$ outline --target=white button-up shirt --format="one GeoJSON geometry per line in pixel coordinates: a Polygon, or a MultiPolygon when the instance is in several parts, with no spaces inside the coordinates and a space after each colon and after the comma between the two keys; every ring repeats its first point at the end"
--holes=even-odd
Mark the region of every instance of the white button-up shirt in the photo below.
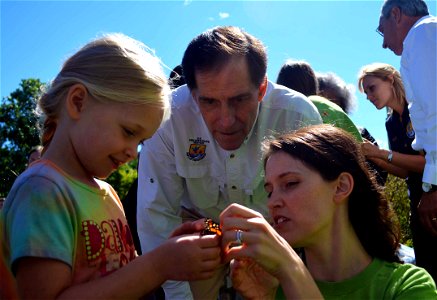
{"type": "MultiPolygon", "coordinates": [[[[250,133],[240,148],[234,151],[223,150],[214,139],[203,120],[200,111],[187,86],[183,86],[174,91],[172,97],[172,116],[158,130],[152,138],[146,141],[141,150],[139,166],[137,217],[138,232],[143,253],[149,251],[161,244],[181,222],[181,206],[186,207],[205,217],[211,218],[217,221],[222,210],[232,203],[239,203],[256,210],[267,216],[267,194],[264,190],[262,155],[262,141],[267,138],[308,125],[322,123],[321,117],[313,104],[303,95],[282,86],[269,82],[265,96],[260,103],[257,119],[250,133]]],[[[184,292],[179,282],[179,292],[173,291],[168,298],[186,298],[190,291],[186,283],[184,292]]],[[[166,294],[170,292],[166,286],[166,294]]]]}
{"type": "Polygon", "coordinates": [[[415,150],[420,150],[424,149],[426,152],[426,163],[423,176],[423,182],[425,182],[437,185],[437,111],[436,107],[437,103],[437,80],[436,76],[437,70],[437,18],[433,16],[426,16],[418,20],[410,30],[407,35],[403,43],[403,49],[400,72],[405,86],[407,100],[409,104],[410,115],[415,132],[415,139],[412,146],[415,150]]]}

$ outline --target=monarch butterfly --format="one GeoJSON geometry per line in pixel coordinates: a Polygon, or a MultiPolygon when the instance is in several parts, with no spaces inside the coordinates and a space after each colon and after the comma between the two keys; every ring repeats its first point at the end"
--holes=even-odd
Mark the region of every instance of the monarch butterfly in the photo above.
{"type": "Polygon", "coordinates": [[[212,235],[217,234],[215,235],[221,236],[222,234],[222,232],[220,228],[220,225],[209,218],[205,219],[205,228],[201,233],[201,235],[212,235]]]}

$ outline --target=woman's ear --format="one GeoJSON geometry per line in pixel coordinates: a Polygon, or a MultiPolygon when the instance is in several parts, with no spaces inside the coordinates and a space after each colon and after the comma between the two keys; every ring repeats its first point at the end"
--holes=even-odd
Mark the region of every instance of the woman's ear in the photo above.
{"type": "Polygon", "coordinates": [[[66,103],[67,107],[67,110],[69,114],[72,119],[78,119],[85,106],[86,103],[85,103],[88,97],[88,92],[84,85],[80,84],[75,84],[69,88],[67,95],[66,103]]]}
{"type": "Polygon", "coordinates": [[[337,185],[335,194],[334,199],[335,202],[339,204],[343,202],[344,200],[348,198],[352,191],[354,186],[354,180],[351,174],[346,172],[342,172],[339,176],[337,180],[337,185]]]}
{"type": "Polygon", "coordinates": [[[394,78],[393,74],[388,75],[387,77],[391,84],[394,84],[394,78]]]}

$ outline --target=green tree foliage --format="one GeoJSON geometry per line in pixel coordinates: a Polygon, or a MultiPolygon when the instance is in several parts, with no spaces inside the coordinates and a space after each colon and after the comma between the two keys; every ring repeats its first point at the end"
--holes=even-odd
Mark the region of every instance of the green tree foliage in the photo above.
{"type": "Polygon", "coordinates": [[[0,134],[1,138],[0,159],[0,196],[5,197],[9,191],[16,177],[26,168],[27,160],[27,154],[31,148],[40,143],[38,130],[36,124],[37,118],[34,112],[36,105],[36,101],[40,93],[42,85],[39,79],[27,79],[21,81],[20,87],[13,92],[8,97],[4,97],[0,107],[0,134]]]}
{"type": "Polygon", "coordinates": [[[107,178],[106,181],[113,186],[119,196],[120,199],[122,199],[126,196],[129,189],[132,184],[137,177],[137,160],[134,160],[120,167],[107,178]]]}
{"type": "MultiPolygon", "coordinates": [[[[40,94],[43,83],[38,79],[26,79],[21,81],[19,88],[13,92],[0,103],[0,134],[1,138],[0,143],[0,197],[6,197],[14,181],[19,174],[24,171],[27,165],[27,155],[31,148],[40,144],[39,133],[38,129],[36,125],[38,120],[35,112],[36,102],[40,94]]],[[[126,195],[129,188],[137,176],[136,166],[137,162],[136,160],[121,167],[106,180],[112,185],[122,199],[126,195]]]]}
{"type": "Polygon", "coordinates": [[[401,243],[405,244],[412,247],[412,239],[411,234],[409,217],[410,213],[410,202],[408,196],[407,188],[405,180],[389,174],[386,184],[385,188],[385,192],[387,199],[391,202],[394,209],[396,213],[401,227],[402,235],[401,243]]]}

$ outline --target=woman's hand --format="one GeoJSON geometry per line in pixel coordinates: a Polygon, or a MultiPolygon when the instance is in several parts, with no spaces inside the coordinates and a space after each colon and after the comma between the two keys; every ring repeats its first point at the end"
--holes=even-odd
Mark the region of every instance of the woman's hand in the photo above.
{"type": "Polygon", "coordinates": [[[276,283],[272,278],[276,278],[283,288],[284,293],[287,298],[300,299],[304,298],[319,299],[323,298],[306,266],[285,239],[280,236],[264,218],[260,213],[238,204],[231,204],[220,215],[222,234],[222,245],[223,261],[228,262],[233,260],[241,265],[233,267],[233,275],[234,287],[244,295],[253,299],[273,296],[276,283]],[[272,276],[270,277],[260,271],[259,266],[272,276]],[[241,234],[236,233],[241,230],[241,234]]]}
{"type": "Polygon", "coordinates": [[[232,260],[230,265],[231,271],[231,276],[233,287],[246,299],[274,299],[279,284],[278,280],[267,272],[251,258],[243,258],[241,259],[236,259],[232,260]]]}
{"type": "Polygon", "coordinates": [[[270,225],[261,214],[243,206],[236,204],[232,204],[222,212],[220,217],[223,234],[222,239],[223,258],[226,263],[233,259],[251,258],[272,275],[276,277],[280,280],[280,277],[286,273],[287,267],[291,263],[302,263],[299,257],[291,247],[270,225]],[[237,229],[242,231],[242,244],[236,246],[237,229]]]}
{"type": "Polygon", "coordinates": [[[363,153],[367,158],[377,158],[382,159],[385,157],[384,156],[382,152],[383,151],[387,152],[385,150],[381,150],[380,148],[369,141],[365,139],[361,145],[361,146],[363,153]]]}

